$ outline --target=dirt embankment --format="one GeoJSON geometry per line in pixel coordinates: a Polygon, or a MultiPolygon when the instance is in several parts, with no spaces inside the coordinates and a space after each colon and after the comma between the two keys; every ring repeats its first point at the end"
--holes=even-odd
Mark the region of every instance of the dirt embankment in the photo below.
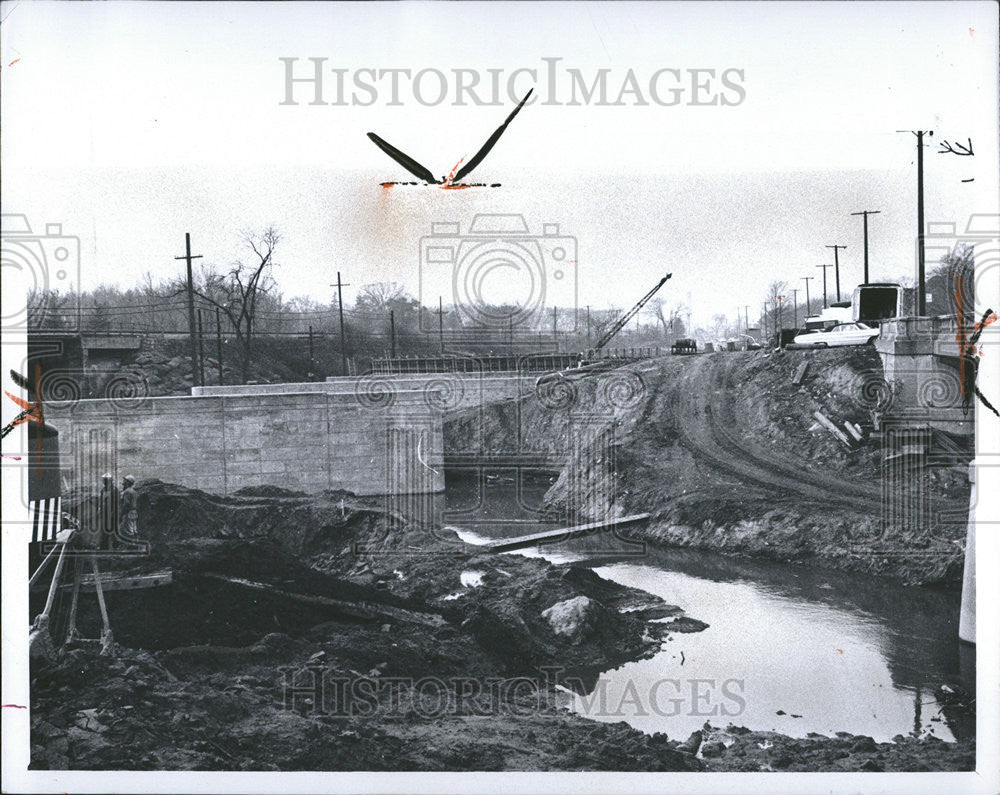
{"type": "MultiPolygon", "coordinates": [[[[313,497],[273,488],[251,489],[225,499],[153,481],[140,485],[140,526],[152,545],[148,555],[104,561],[101,568],[137,574],[171,568],[174,582],[166,587],[105,593],[118,648],[115,658],[101,657],[92,646],[70,647],[55,665],[32,664],[32,766],[36,768],[110,769],[339,770],[583,769],[698,770],[703,763],[663,735],[652,738],[626,727],[592,723],[558,706],[556,683],[582,693],[592,687],[599,671],[656,652],[669,629],[653,619],[683,611],[649,594],[606,581],[590,571],[513,556],[486,556],[442,531],[406,525],[371,502],[338,492],[313,497]]],[[[95,598],[82,594],[79,622],[83,637],[97,637],[101,626],[95,598]]],[[[64,637],[67,593],[60,593],[52,634],[64,637]]],[[[45,594],[32,594],[36,613],[45,594]]]]}
{"type": "Polygon", "coordinates": [[[715,772],[797,772],[826,771],[835,772],[966,771],[975,769],[975,746],[970,740],[951,745],[933,737],[919,739],[897,735],[891,743],[878,743],[868,736],[861,736],[840,732],[832,739],[818,734],[798,739],[772,732],[754,731],[730,725],[723,729],[706,724],[691,743],[700,742],[700,756],[706,764],[706,769],[715,772]]]}
{"type": "MultiPolygon", "coordinates": [[[[446,444],[458,443],[476,429],[487,450],[564,450],[567,463],[545,500],[550,510],[567,518],[597,519],[649,511],[653,519],[635,534],[664,546],[688,546],[886,575],[911,583],[956,582],[961,577],[969,489],[963,459],[929,469],[918,483],[931,502],[921,522],[906,521],[883,510],[880,442],[874,426],[879,406],[880,362],[869,347],[821,351],[760,352],[661,358],[551,388],[548,392],[466,413],[446,425],[446,444]],[[846,420],[861,427],[864,440],[848,448],[814,419],[817,410],[841,427],[846,420]],[[793,376],[805,362],[809,364],[800,385],[792,385],[793,376]]],[[[886,485],[892,492],[915,487],[895,482],[886,485]]]]}
{"type": "MultiPolygon", "coordinates": [[[[313,497],[273,488],[252,489],[224,499],[153,481],[140,485],[140,527],[152,544],[149,555],[103,562],[101,568],[137,574],[171,567],[175,583],[164,588],[106,592],[117,648],[114,656],[103,658],[92,644],[70,645],[55,664],[32,663],[32,769],[299,770],[866,770],[969,769],[973,745],[901,742],[876,745],[868,737],[799,740],[730,727],[681,738],[644,734],[623,724],[596,723],[566,711],[562,687],[583,693],[592,689],[597,672],[656,651],[669,629],[654,620],[683,611],[647,593],[610,583],[592,572],[515,556],[484,556],[441,531],[395,521],[375,503],[338,492],[313,497]]],[[[83,593],[78,624],[84,637],[97,637],[101,622],[93,594],[83,593]]],[[[59,593],[53,631],[57,639],[65,635],[66,592],[59,593]]]]}

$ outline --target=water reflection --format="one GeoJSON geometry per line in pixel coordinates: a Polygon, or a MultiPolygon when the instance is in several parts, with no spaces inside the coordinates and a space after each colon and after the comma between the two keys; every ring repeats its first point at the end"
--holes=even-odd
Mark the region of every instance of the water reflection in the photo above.
{"type": "MultiPolygon", "coordinates": [[[[939,685],[959,686],[974,694],[974,666],[961,658],[957,632],[959,593],[954,590],[902,587],[874,577],[846,574],[808,567],[750,561],[705,552],[650,549],[640,558],[614,538],[596,536],[524,553],[589,567],[608,579],[653,593],[711,625],[700,634],[675,634],[658,655],[602,674],[594,693],[576,700],[576,709],[598,720],[627,722],[645,731],[661,731],[682,738],[708,720],[799,736],[840,731],[870,735],[881,742],[913,731],[949,740],[974,734],[974,715],[944,707],[936,698],[939,685]]],[[[456,523],[469,530],[466,540],[525,534],[542,527],[533,511],[549,485],[547,478],[471,480],[450,478],[443,510],[456,523]]]]}

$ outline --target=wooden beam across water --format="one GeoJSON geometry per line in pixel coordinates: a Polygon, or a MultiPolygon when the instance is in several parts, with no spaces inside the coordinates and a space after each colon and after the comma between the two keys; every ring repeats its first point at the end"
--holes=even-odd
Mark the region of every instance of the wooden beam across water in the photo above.
{"type": "Polygon", "coordinates": [[[518,537],[499,539],[482,545],[485,551],[500,553],[524,548],[543,543],[554,543],[606,531],[612,530],[646,521],[650,518],[650,513],[642,513],[633,515],[549,530],[518,537]]]}

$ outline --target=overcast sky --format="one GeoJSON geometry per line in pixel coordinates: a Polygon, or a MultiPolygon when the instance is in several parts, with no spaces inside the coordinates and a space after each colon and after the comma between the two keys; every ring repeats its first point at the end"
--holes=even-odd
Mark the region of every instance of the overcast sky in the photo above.
{"type": "Polygon", "coordinates": [[[666,270],[674,273],[667,300],[690,300],[696,319],[759,304],[771,279],[798,287],[833,255],[824,245],[841,243],[842,288],[861,281],[861,220],[848,214],[863,209],[882,210],[871,220],[872,278],[912,275],[916,226],[915,138],[896,129],[934,129],[925,157],[927,220],[965,223],[970,213],[997,212],[997,29],[994,3],[417,4],[59,4],[3,3],[2,126],[3,213],[24,213],[37,234],[54,222],[81,242],[80,283],[133,285],[147,269],[167,277],[179,272],[185,231],[204,260],[224,267],[239,254],[240,230],[274,224],[284,234],[275,275],[285,296],[308,295],[328,302],[338,269],[352,286],[393,279],[419,291],[420,241],[435,221],[458,221],[464,234],[475,213],[523,213],[532,233],[551,223],[576,240],[579,304],[629,306],[666,270]],[[371,129],[441,175],[473,154],[514,105],[532,84],[536,94],[469,180],[502,183],[502,187],[458,191],[427,187],[380,188],[380,181],[411,178],[364,136],[371,129]],[[313,104],[313,86],[296,84],[288,105],[284,58],[292,58],[295,77],[312,75],[312,58],[323,58],[322,104],[313,104]],[[455,103],[456,69],[477,75],[480,98],[489,103],[491,79],[501,87],[495,104],[455,103]],[[608,101],[570,103],[574,69],[589,84],[606,69],[608,101]],[[371,81],[361,70],[410,69],[393,104],[388,78],[371,81]],[[967,143],[971,138],[975,156],[938,154],[939,141],[967,143]],[[335,70],[344,70],[344,103],[339,105],[335,70]],[[437,101],[438,74],[445,79],[446,100],[437,101]],[[358,74],[376,90],[352,89],[358,74]],[[678,87],[678,104],[666,105],[670,87],[678,87]],[[428,69],[415,92],[411,76],[428,69]]]}

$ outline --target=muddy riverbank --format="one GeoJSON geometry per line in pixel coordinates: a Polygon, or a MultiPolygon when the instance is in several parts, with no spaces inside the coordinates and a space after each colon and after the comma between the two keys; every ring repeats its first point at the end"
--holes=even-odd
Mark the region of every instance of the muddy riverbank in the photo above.
{"type": "Polygon", "coordinates": [[[970,453],[947,456],[911,484],[882,484],[881,449],[877,427],[882,418],[881,368],[877,354],[868,347],[819,351],[756,352],[661,358],[631,365],[601,376],[555,384],[523,398],[457,414],[445,425],[446,446],[509,454],[564,454],[567,462],[545,499],[550,516],[565,521],[594,520],[649,511],[652,520],[629,533],[662,547],[688,547],[787,562],[799,562],[886,577],[913,584],[956,583],[961,578],[969,488],[965,472],[970,453]],[[883,511],[882,488],[918,488],[927,496],[928,508],[918,520],[883,511]],[[856,423],[864,439],[849,448],[815,421],[816,410],[840,424],[856,423]],[[791,383],[804,364],[806,368],[800,384],[791,383]]]}
{"type": "MultiPolygon", "coordinates": [[[[488,556],[461,543],[451,531],[406,523],[373,502],[338,493],[314,497],[264,488],[223,499],[151,481],[140,487],[140,519],[152,548],[147,556],[103,562],[101,568],[138,573],[171,569],[175,580],[169,587],[108,593],[108,605],[118,647],[114,657],[102,657],[91,644],[72,646],[55,662],[32,664],[32,768],[40,769],[320,770],[658,770],[778,769],[782,762],[724,740],[704,748],[691,737],[641,732],[621,722],[597,722],[570,711],[569,698],[591,691],[601,671],[652,656],[686,629],[698,628],[696,605],[674,605],[650,593],[611,582],[587,569],[514,555],[488,556]]],[[[810,769],[937,769],[963,769],[971,757],[972,742],[870,745],[866,738],[813,738],[796,753],[810,769]]],[[[83,594],[79,624],[84,637],[97,637],[101,621],[92,595],[83,594]]]]}
{"type": "MultiPolygon", "coordinates": [[[[558,705],[558,687],[585,692],[607,666],[653,654],[670,631],[653,619],[684,612],[647,593],[608,582],[589,571],[517,557],[483,556],[443,530],[411,526],[374,506],[339,493],[314,498],[270,488],[223,499],[155,482],[141,487],[140,517],[152,548],[147,556],[102,562],[102,568],[134,574],[171,570],[171,586],[106,593],[118,654],[104,658],[90,645],[71,645],[55,664],[32,663],[32,766],[38,768],[113,769],[376,769],[380,770],[543,769],[697,770],[702,764],[665,737],[648,737],[625,727],[596,725],[558,705]]],[[[101,624],[94,599],[84,594],[79,617],[82,635],[96,638],[101,624]]],[[[65,632],[64,622],[54,622],[53,633],[65,632]]],[[[44,593],[32,595],[36,611],[44,593]]]]}

